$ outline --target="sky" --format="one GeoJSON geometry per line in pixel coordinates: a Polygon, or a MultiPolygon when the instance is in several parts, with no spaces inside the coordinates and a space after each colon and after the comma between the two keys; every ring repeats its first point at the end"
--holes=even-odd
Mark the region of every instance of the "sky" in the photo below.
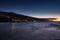
{"type": "Polygon", "coordinates": [[[60,18],[60,0],[0,0],[0,11],[13,12],[19,14],[21,14],[34,17],[41,18],[60,18]]]}

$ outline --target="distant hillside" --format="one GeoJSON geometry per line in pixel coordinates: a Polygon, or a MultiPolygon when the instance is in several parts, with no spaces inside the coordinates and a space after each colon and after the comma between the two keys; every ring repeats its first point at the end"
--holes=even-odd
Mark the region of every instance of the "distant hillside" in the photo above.
{"type": "Polygon", "coordinates": [[[4,20],[4,19],[9,21],[10,20],[11,21],[13,20],[11,19],[16,19],[16,21],[19,20],[23,20],[28,21],[26,20],[30,21],[37,20],[37,18],[35,18],[23,15],[14,13],[12,12],[4,12],[0,11],[0,19],[4,20]],[[8,19],[9,19],[9,20],[8,20],[8,19]]]}
{"type": "Polygon", "coordinates": [[[36,18],[24,15],[18,14],[11,12],[6,12],[0,11],[0,22],[3,21],[1,22],[6,21],[7,22],[8,21],[9,22],[16,21],[20,22],[23,21],[21,22],[26,21],[35,21],[33,22],[38,21],[49,21],[49,19],[46,19],[42,18],[44,19],[40,18],[36,18]]]}
{"type": "Polygon", "coordinates": [[[1,15],[11,16],[18,17],[22,17],[33,18],[28,16],[27,16],[19,14],[18,14],[11,12],[4,12],[0,11],[0,15],[3,14],[1,15]]]}

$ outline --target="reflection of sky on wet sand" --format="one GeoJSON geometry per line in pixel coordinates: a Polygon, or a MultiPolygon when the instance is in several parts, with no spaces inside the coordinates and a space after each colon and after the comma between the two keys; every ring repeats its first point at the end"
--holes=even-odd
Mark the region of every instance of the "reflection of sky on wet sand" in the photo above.
{"type": "MultiPolygon", "coordinates": [[[[7,34],[7,35],[11,35],[12,37],[11,40],[13,39],[15,39],[15,40],[53,40],[53,39],[60,39],[60,28],[57,26],[56,27],[53,27],[53,26],[49,25],[50,23],[52,23],[52,22],[20,22],[20,23],[15,23],[15,27],[16,29],[14,30],[14,32],[11,31],[12,32],[12,34],[7,34]]],[[[9,29],[11,30],[12,27],[13,27],[11,23],[0,23],[0,31],[5,31],[9,33],[10,32],[9,29]],[[4,29],[4,30],[1,30],[1,29],[4,29]],[[4,25],[5,24],[5,25],[4,25]],[[11,27],[12,26],[12,27],[11,27]],[[6,29],[7,28],[7,29],[6,29]],[[8,30],[8,31],[7,31],[8,30]]],[[[1,33],[0,34],[1,35],[1,33]]],[[[1,37],[1,36],[0,36],[1,37]]],[[[9,37],[9,36],[8,37],[9,37]]],[[[7,39],[7,38],[6,39],[7,39]]]]}

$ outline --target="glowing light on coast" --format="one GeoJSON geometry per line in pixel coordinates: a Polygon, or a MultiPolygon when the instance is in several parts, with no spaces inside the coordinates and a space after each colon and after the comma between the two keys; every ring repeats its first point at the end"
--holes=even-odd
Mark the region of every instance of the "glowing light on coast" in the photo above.
{"type": "Polygon", "coordinates": [[[60,18],[55,18],[57,19],[52,21],[60,21],[60,18]]]}

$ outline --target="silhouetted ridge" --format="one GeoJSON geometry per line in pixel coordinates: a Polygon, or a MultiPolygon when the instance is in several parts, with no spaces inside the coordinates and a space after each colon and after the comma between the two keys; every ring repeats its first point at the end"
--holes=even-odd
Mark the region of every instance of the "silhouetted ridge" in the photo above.
{"type": "Polygon", "coordinates": [[[42,18],[37,18],[24,15],[18,14],[11,12],[6,12],[0,11],[0,18],[1,20],[0,21],[35,21],[33,22],[38,21],[50,21],[48,20],[53,19],[55,18],[50,18],[46,19],[42,18]]]}
{"type": "Polygon", "coordinates": [[[33,18],[31,17],[20,14],[18,14],[11,12],[4,12],[0,11],[0,15],[1,14],[8,16],[6,15],[11,16],[20,17],[24,17],[33,18]]]}
{"type": "Polygon", "coordinates": [[[36,18],[33,17],[25,16],[25,15],[17,14],[12,12],[2,12],[2,11],[0,11],[0,18],[2,18],[2,19],[9,19],[11,21],[12,19],[17,19],[17,20],[27,20],[27,21],[33,21],[33,20],[36,20],[36,18]],[[2,16],[3,15],[3,16],[2,16]],[[7,18],[6,17],[7,17],[7,18]],[[8,17],[9,17],[9,18],[8,17]]]}

